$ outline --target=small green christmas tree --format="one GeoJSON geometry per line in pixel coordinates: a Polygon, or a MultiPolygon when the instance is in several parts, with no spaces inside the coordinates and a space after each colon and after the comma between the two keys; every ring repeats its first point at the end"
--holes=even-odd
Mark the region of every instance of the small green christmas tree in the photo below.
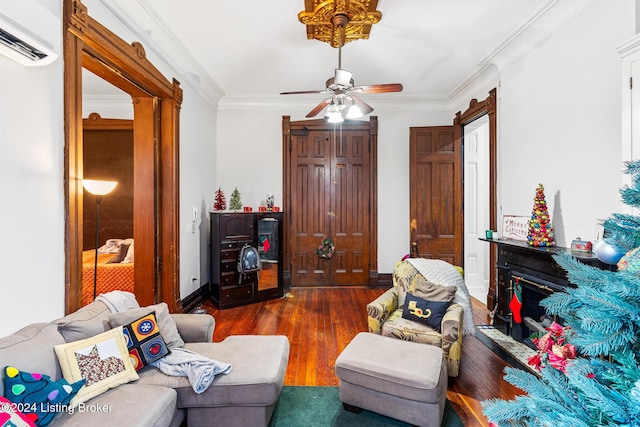
{"type": "Polygon", "coordinates": [[[242,209],[243,205],[241,201],[241,196],[236,186],[235,188],[231,195],[230,202],[230,209],[236,211],[242,209]]]}
{"type": "MultiPolygon", "coordinates": [[[[546,426],[575,427],[608,426],[640,426],[640,343],[638,332],[640,328],[640,259],[638,255],[640,244],[640,216],[625,214],[615,214],[605,221],[606,240],[628,251],[618,264],[618,271],[604,270],[584,264],[567,254],[554,255],[554,259],[567,271],[569,281],[577,287],[567,287],[564,292],[555,292],[541,302],[547,312],[562,320],[563,326],[554,323],[546,335],[535,338],[539,352],[528,361],[541,371],[541,378],[518,369],[506,368],[505,380],[528,393],[509,401],[497,399],[482,402],[483,410],[493,426],[546,426]]],[[[623,203],[640,209],[640,161],[626,162],[626,172],[633,177],[632,186],[621,189],[623,203]]]]}
{"type": "Polygon", "coordinates": [[[538,247],[541,246],[546,247],[555,245],[553,234],[553,230],[546,203],[543,184],[539,184],[536,190],[531,218],[529,221],[529,230],[527,238],[529,245],[538,247]]]}
{"type": "Polygon", "coordinates": [[[214,203],[213,207],[215,211],[222,211],[226,209],[226,202],[224,194],[220,187],[219,188],[216,192],[214,198],[214,203]]]}

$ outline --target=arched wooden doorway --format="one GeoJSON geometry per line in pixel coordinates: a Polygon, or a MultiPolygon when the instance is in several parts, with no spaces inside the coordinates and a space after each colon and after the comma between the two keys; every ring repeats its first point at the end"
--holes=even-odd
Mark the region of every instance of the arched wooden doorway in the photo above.
{"type": "Polygon", "coordinates": [[[132,96],[134,110],[134,162],[135,166],[134,207],[134,238],[136,242],[135,295],[142,306],[164,300],[172,311],[180,311],[179,278],[179,240],[178,227],[179,187],[178,152],[180,107],[182,100],[182,90],[176,80],[168,81],[149,61],[142,46],[138,43],[128,44],[88,15],[87,9],[80,0],[64,0],[63,17],[64,26],[65,96],[65,169],[64,176],[66,211],[65,216],[65,312],[72,312],[81,306],[83,217],[82,92],[82,68],[87,69],[132,96]]]}

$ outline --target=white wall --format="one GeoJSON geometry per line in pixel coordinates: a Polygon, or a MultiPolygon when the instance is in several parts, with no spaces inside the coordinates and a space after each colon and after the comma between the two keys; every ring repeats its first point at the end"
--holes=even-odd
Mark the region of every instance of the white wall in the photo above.
{"type": "Polygon", "coordinates": [[[546,199],[554,228],[556,241],[559,246],[568,246],[576,236],[593,241],[596,219],[604,218],[621,209],[619,190],[621,179],[621,96],[620,87],[621,63],[615,48],[634,34],[634,14],[632,1],[621,2],[612,7],[610,2],[600,0],[529,54],[502,71],[499,98],[499,174],[502,214],[531,215],[536,185],[541,182],[545,187],[546,199]]]}
{"type": "Polygon", "coordinates": [[[62,315],[64,310],[64,214],[63,191],[63,65],[60,57],[48,66],[27,68],[0,56],[0,136],[0,198],[2,205],[0,212],[0,227],[3,243],[0,247],[0,287],[2,294],[0,301],[0,337],[29,323],[50,320],[62,315]]]}

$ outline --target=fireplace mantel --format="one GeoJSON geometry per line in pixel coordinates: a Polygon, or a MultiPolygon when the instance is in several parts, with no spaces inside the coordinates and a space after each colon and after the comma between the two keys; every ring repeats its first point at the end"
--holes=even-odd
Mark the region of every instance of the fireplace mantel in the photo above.
{"type": "MultiPolygon", "coordinates": [[[[585,264],[595,266],[602,269],[615,269],[615,266],[604,264],[592,253],[572,251],[568,248],[558,247],[531,247],[527,242],[508,239],[482,239],[481,240],[497,245],[496,282],[496,291],[493,321],[494,326],[515,339],[521,341],[527,336],[528,330],[521,324],[516,324],[512,317],[509,305],[512,295],[512,277],[518,277],[530,284],[540,284],[535,292],[548,294],[573,286],[567,279],[566,273],[555,261],[552,256],[561,253],[569,254],[585,264]]],[[[528,304],[531,310],[531,302],[524,301],[525,297],[523,295],[523,305],[528,304]]]]}

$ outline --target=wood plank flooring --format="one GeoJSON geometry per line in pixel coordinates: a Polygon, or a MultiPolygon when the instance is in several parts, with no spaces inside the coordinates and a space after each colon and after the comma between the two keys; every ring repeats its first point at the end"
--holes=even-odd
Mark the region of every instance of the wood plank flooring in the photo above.
{"type": "MultiPolygon", "coordinates": [[[[357,333],[367,330],[366,304],[383,293],[386,289],[372,289],[364,287],[337,287],[305,288],[298,287],[289,290],[291,296],[231,309],[219,310],[210,302],[201,306],[216,318],[214,341],[219,342],[231,335],[260,335],[277,334],[286,335],[290,342],[290,356],[284,385],[312,386],[336,386],[340,383],[335,373],[335,359],[357,333]]],[[[460,373],[446,394],[465,426],[488,426],[488,422],[482,413],[480,402],[490,398],[511,399],[521,391],[502,380],[503,370],[508,364],[490,350],[473,335],[464,338],[460,373]]],[[[486,324],[488,311],[483,303],[473,299],[475,324],[486,324]]]]}

